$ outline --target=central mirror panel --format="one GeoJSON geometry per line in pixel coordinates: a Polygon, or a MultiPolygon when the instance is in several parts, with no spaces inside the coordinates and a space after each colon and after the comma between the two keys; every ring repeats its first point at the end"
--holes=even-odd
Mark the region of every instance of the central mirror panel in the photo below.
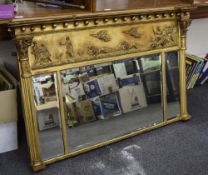
{"type": "Polygon", "coordinates": [[[128,134],[132,132],[146,128],[157,124],[163,122],[163,110],[161,100],[161,86],[162,82],[161,77],[161,59],[159,55],[149,55],[151,56],[140,57],[131,59],[81,67],[65,70],[61,72],[62,86],[62,93],[64,101],[65,117],[67,125],[69,145],[70,152],[76,151],[82,149],[128,134]]]}

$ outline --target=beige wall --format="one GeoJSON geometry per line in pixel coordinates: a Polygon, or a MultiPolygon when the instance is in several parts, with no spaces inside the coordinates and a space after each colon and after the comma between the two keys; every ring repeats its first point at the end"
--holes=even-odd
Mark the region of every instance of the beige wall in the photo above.
{"type": "Polygon", "coordinates": [[[203,18],[205,19],[201,19],[193,20],[190,27],[189,28],[187,39],[187,52],[189,52],[195,54],[199,56],[205,56],[208,52],[208,18],[203,18]]]}

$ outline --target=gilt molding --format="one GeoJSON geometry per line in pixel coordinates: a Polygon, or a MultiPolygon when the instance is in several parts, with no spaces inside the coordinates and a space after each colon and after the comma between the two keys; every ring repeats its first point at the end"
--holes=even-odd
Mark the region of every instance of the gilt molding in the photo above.
{"type": "MultiPolygon", "coordinates": [[[[156,12],[158,11],[146,12],[138,12],[115,14],[106,13],[106,15],[92,15],[80,17],[72,18],[68,18],[49,20],[50,21],[44,20],[40,20],[36,22],[32,21],[22,22],[21,24],[17,23],[14,22],[10,24],[10,28],[14,30],[13,31],[16,37],[21,37],[27,35],[39,35],[45,33],[55,33],[63,31],[67,31],[72,30],[93,28],[108,26],[115,26],[127,24],[131,24],[151,22],[158,22],[166,20],[178,20],[178,16],[186,16],[186,12],[180,12],[177,10],[169,10],[171,11],[165,10],[167,11],[162,11],[156,12]]],[[[133,34],[132,36],[138,36],[134,34],[133,34]]]]}

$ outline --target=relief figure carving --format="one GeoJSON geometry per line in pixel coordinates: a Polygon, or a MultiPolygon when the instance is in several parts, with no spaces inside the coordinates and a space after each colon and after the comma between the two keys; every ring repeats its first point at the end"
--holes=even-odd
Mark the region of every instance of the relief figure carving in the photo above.
{"type": "Polygon", "coordinates": [[[35,63],[34,61],[35,66],[44,65],[50,64],[52,61],[50,57],[51,57],[51,55],[48,50],[46,46],[44,44],[40,44],[35,41],[34,41],[31,47],[32,51],[32,55],[33,54],[35,58],[35,63]]]}
{"type": "Polygon", "coordinates": [[[102,30],[100,31],[95,34],[91,34],[90,36],[94,37],[102,41],[107,42],[111,41],[111,36],[109,35],[107,30],[102,30]]]}
{"type": "Polygon", "coordinates": [[[74,56],[74,51],[73,46],[71,40],[69,36],[67,36],[64,42],[61,42],[58,44],[63,45],[64,45],[66,49],[66,52],[65,52],[67,56],[68,57],[70,57],[66,59],[68,59],[72,62],[74,62],[74,59],[72,59],[74,56]]]}
{"type": "Polygon", "coordinates": [[[130,30],[124,31],[122,32],[134,38],[140,38],[141,36],[142,35],[138,32],[138,28],[137,27],[133,27],[129,29],[130,30]]]}
{"type": "Polygon", "coordinates": [[[169,47],[177,45],[177,31],[175,27],[173,26],[165,26],[163,29],[161,26],[157,26],[155,30],[155,28],[153,28],[153,32],[154,36],[152,39],[151,46],[149,46],[153,49],[161,48],[165,47],[169,47]]]}
{"type": "Polygon", "coordinates": [[[137,49],[137,45],[134,43],[130,43],[126,41],[122,41],[119,45],[118,50],[126,50],[137,49]]]}
{"type": "Polygon", "coordinates": [[[115,54],[115,56],[117,52],[123,52],[131,50],[135,49],[134,50],[138,49],[137,44],[135,43],[130,43],[126,41],[121,41],[115,48],[107,47],[100,47],[100,48],[94,45],[92,45],[88,47],[88,52],[87,50],[88,55],[92,55],[90,56],[96,57],[100,55],[111,54],[115,54]]]}

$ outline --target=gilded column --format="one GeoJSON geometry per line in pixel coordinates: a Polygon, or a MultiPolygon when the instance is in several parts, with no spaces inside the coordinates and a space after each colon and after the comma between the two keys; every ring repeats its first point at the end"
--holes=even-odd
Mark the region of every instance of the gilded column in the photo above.
{"type": "Polygon", "coordinates": [[[30,45],[31,45],[32,41],[32,37],[21,39],[20,39],[16,41],[17,50],[18,54],[18,60],[20,76],[21,84],[21,90],[23,103],[24,117],[27,132],[27,140],[29,147],[28,147],[31,160],[31,164],[34,170],[36,171],[40,170],[44,168],[44,164],[41,160],[39,142],[37,130],[36,121],[34,117],[34,113],[35,113],[32,103],[34,101],[33,97],[33,93],[31,75],[29,60],[28,51],[30,45]]]}
{"type": "Polygon", "coordinates": [[[188,114],[187,107],[187,96],[186,79],[186,63],[185,59],[186,43],[186,38],[188,26],[190,25],[190,13],[188,12],[181,12],[180,15],[180,19],[179,23],[180,29],[180,42],[181,40],[180,47],[179,55],[180,61],[180,111],[180,119],[185,121],[190,119],[192,117],[188,114]]]}

